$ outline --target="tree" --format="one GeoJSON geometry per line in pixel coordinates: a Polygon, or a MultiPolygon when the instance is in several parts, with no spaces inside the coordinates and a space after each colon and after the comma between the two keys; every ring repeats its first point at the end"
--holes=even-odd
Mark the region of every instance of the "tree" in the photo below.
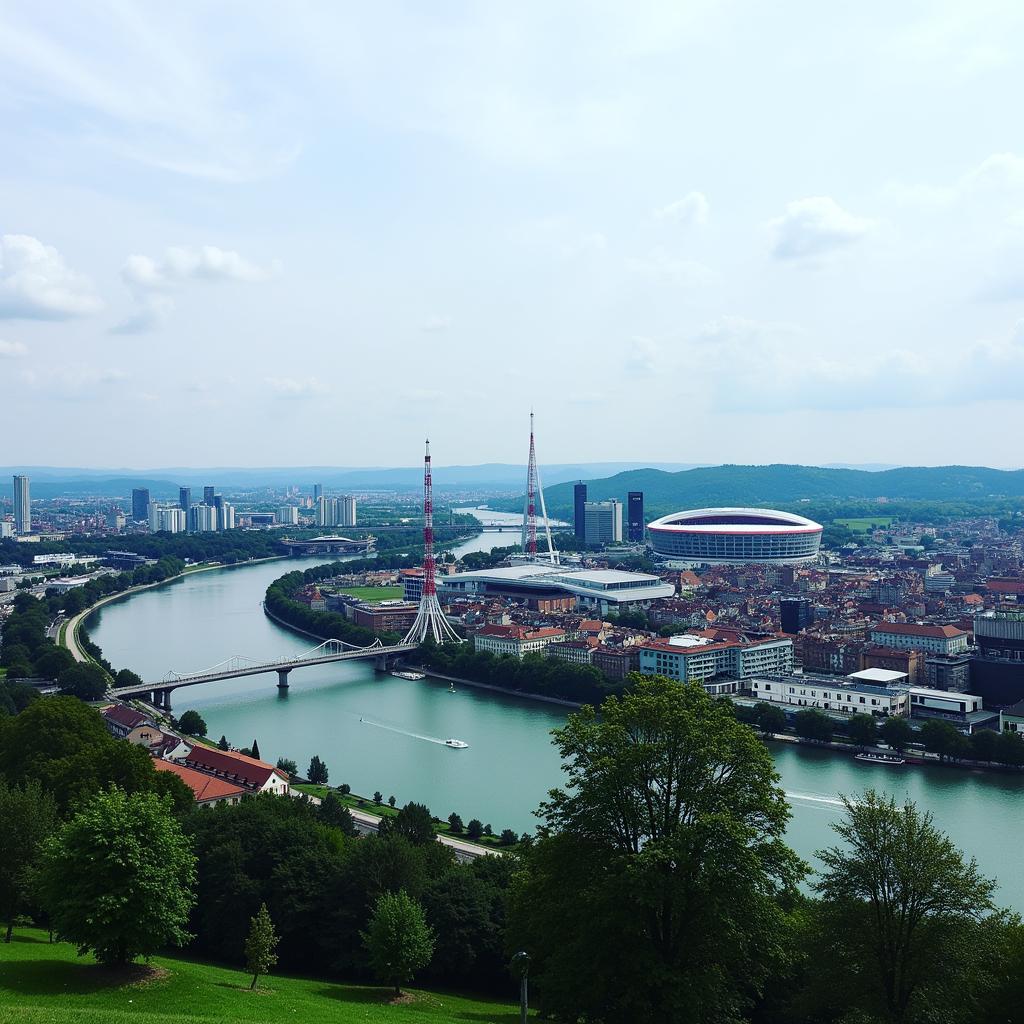
{"type": "Polygon", "coordinates": [[[6,922],[5,943],[11,941],[15,917],[27,910],[30,901],[32,873],[37,864],[43,842],[55,828],[57,817],[56,806],[52,796],[45,792],[37,780],[30,780],[22,787],[10,787],[0,778],[0,869],[0,920],[6,922]]]}
{"type": "Polygon", "coordinates": [[[1018,733],[1004,731],[999,736],[995,751],[996,760],[1003,764],[1017,767],[1024,765],[1024,736],[1018,733]]]}
{"type": "Polygon", "coordinates": [[[279,757],[276,763],[276,767],[287,774],[291,777],[297,775],[298,771],[296,762],[292,759],[284,757],[279,757]]]}
{"type": "Polygon", "coordinates": [[[908,720],[903,717],[888,717],[883,722],[880,729],[880,738],[889,746],[901,753],[909,746],[914,737],[914,731],[908,720]]]}
{"type": "Polygon", "coordinates": [[[515,845],[518,841],[518,837],[514,830],[508,829],[507,828],[502,830],[499,837],[499,845],[504,846],[510,846],[515,845]]]}
{"type": "Polygon", "coordinates": [[[262,903],[258,912],[250,920],[250,926],[245,945],[246,970],[253,975],[250,990],[255,990],[260,974],[266,974],[277,962],[276,948],[279,940],[274,928],[266,903],[262,903]]]}
{"type": "Polygon", "coordinates": [[[62,694],[77,697],[81,700],[88,701],[100,700],[104,697],[109,683],[109,679],[103,669],[93,663],[80,663],[67,668],[60,673],[57,680],[62,694]]]}
{"type": "Polygon", "coordinates": [[[378,805],[382,804],[383,800],[383,794],[379,791],[375,791],[373,795],[373,802],[378,805]]]}
{"type": "Polygon", "coordinates": [[[462,834],[464,830],[464,825],[461,816],[454,812],[448,816],[449,830],[452,834],[462,834]]]}
{"type": "Polygon", "coordinates": [[[586,706],[552,734],[567,775],[566,787],[554,790],[539,811],[543,821],[536,838],[525,844],[512,895],[509,946],[530,952],[544,1012],[563,1019],[599,1019],[605,1024],[623,1024],[641,1019],[681,1023],[738,1020],[785,957],[786,929],[783,906],[794,898],[804,867],[783,841],[789,811],[771,756],[754,732],[700,686],[632,675],[625,695],[606,699],[599,710],[586,706]]]}
{"type": "Polygon", "coordinates": [[[355,823],[349,808],[343,804],[339,796],[335,793],[329,791],[323,799],[319,808],[319,817],[323,823],[332,827],[341,829],[346,835],[353,836],[357,834],[355,823]]]}
{"type": "Polygon", "coordinates": [[[411,843],[418,846],[434,842],[436,838],[433,825],[433,821],[430,811],[425,805],[413,802],[409,802],[400,810],[393,820],[392,828],[393,832],[404,837],[411,843]]]}
{"type": "Polygon", "coordinates": [[[945,761],[947,757],[952,758],[964,757],[969,751],[969,744],[966,738],[950,723],[942,720],[929,719],[924,722],[920,731],[920,736],[926,750],[938,754],[941,760],[945,761]]]}
{"type": "Polygon", "coordinates": [[[396,997],[401,995],[401,984],[410,981],[417,972],[429,964],[434,950],[434,936],[426,921],[422,906],[402,889],[393,893],[385,892],[378,899],[367,929],[361,935],[373,969],[380,980],[393,985],[396,997]]]}
{"type": "Polygon", "coordinates": [[[318,785],[326,785],[329,777],[329,772],[327,767],[317,754],[312,756],[307,773],[307,777],[310,783],[318,785]]]}
{"type": "Polygon", "coordinates": [[[139,686],[143,686],[143,679],[136,673],[128,669],[121,669],[116,674],[114,678],[114,687],[139,686]]]}
{"type": "Polygon", "coordinates": [[[831,948],[823,959],[830,964],[829,984],[834,987],[842,974],[846,983],[842,999],[857,1001],[867,1013],[881,1013],[896,1023],[913,1019],[922,1011],[962,1000],[965,969],[981,936],[980,923],[992,913],[995,882],[981,875],[973,858],[969,862],[934,824],[930,813],[921,813],[912,802],[899,807],[893,799],[870,790],[857,799],[844,798],[845,818],[832,826],[844,844],[817,852],[825,868],[815,887],[822,897],[823,939],[831,948]]]}
{"type": "Polygon", "coordinates": [[[388,799],[388,805],[392,808],[394,808],[396,804],[396,797],[392,794],[388,799]]]}
{"type": "Polygon", "coordinates": [[[818,710],[811,708],[805,708],[796,713],[794,721],[795,733],[801,738],[817,742],[827,742],[831,740],[833,732],[833,724],[830,718],[818,710]]]}
{"type": "Polygon", "coordinates": [[[222,734],[222,736],[218,742],[218,748],[223,751],[227,751],[230,750],[230,745],[225,735],[222,734]]]}
{"type": "Polygon", "coordinates": [[[466,834],[469,839],[474,840],[478,840],[483,834],[483,823],[478,819],[473,818],[469,821],[466,827],[466,834]]]}
{"type": "Polygon", "coordinates": [[[999,734],[992,729],[979,729],[972,733],[969,739],[972,757],[978,760],[989,762],[994,761],[999,741],[999,734]]]}
{"type": "Polygon", "coordinates": [[[195,899],[192,889],[196,881],[195,859],[189,841],[169,811],[169,804],[148,793],[128,795],[115,787],[98,793],[45,844],[39,876],[39,893],[59,936],[76,944],[80,954],[90,950],[102,964],[124,965],[139,955],[150,955],[166,945],[183,945],[190,937],[185,927],[195,899]]]}
{"type": "Polygon", "coordinates": [[[862,747],[873,746],[877,743],[878,732],[876,720],[873,716],[861,714],[854,714],[846,723],[847,732],[852,742],[862,747]]]}
{"type": "Polygon", "coordinates": [[[189,735],[204,737],[207,735],[207,725],[205,721],[197,711],[189,709],[183,713],[178,721],[178,727],[184,732],[189,735]]]}
{"type": "Polygon", "coordinates": [[[251,756],[255,759],[260,760],[261,758],[257,740],[254,737],[253,743],[251,749],[251,756]]]}
{"type": "Polygon", "coordinates": [[[351,786],[346,783],[342,783],[338,788],[339,792],[343,795],[349,795],[351,792],[351,786]]]}
{"type": "Polygon", "coordinates": [[[755,709],[755,719],[757,727],[768,737],[786,732],[787,722],[786,715],[782,708],[766,702],[760,702],[755,709]]]}

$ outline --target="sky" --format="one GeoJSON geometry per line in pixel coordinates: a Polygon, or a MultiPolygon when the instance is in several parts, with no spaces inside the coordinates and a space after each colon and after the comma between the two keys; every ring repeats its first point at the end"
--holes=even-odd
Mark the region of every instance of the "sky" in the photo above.
{"type": "Polygon", "coordinates": [[[1024,410],[1024,5],[1013,2],[867,2],[463,3],[63,2],[58,6],[11,0],[0,8],[0,462],[73,466],[415,465],[429,435],[437,464],[526,461],[529,409],[534,408],[540,462],[607,460],[1020,465],[1024,410]]]}

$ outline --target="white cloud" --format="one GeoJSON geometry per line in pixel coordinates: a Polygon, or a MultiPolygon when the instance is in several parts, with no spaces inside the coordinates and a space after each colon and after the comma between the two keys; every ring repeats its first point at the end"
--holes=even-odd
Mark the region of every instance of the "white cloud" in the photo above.
{"type": "Polygon", "coordinates": [[[706,286],[714,282],[715,274],[707,267],[696,261],[679,257],[659,246],[643,257],[630,257],[626,262],[627,269],[634,273],[666,280],[674,284],[690,288],[706,286]]]}
{"type": "Polygon", "coordinates": [[[684,197],[656,211],[655,215],[658,219],[667,220],[687,226],[698,226],[706,224],[709,218],[710,210],[710,205],[705,195],[698,191],[692,191],[684,197]]]}
{"type": "Polygon", "coordinates": [[[774,236],[773,254],[777,259],[799,261],[813,260],[860,241],[873,226],[871,221],[854,215],[845,210],[831,197],[821,196],[807,198],[787,203],[785,215],[768,222],[774,236]]]}
{"type": "Polygon", "coordinates": [[[62,320],[99,312],[104,305],[94,291],[92,283],[87,277],[68,268],[58,250],[31,236],[7,234],[0,237],[0,318],[14,318],[48,320],[62,320]]]}
{"type": "Polygon", "coordinates": [[[27,355],[28,351],[27,347],[21,342],[12,342],[0,339],[0,358],[18,358],[27,355]]]}
{"type": "Polygon", "coordinates": [[[137,334],[159,329],[175,309],[175,300],[166,294],[193,282],[229,282],[256,283],[264,281],[280,270],[280,264],[276,261],[267,270],[242,257],[238,252],[208,245],[199,247],[168,247],[159,259],[137,254],[130,255],[121,269],[122,279],[136,297],[137,310],[110,330],[116,334],[137,334]]]}
{"type": "Polygon", "coordinates": [[[326,385],[314,376],[303,378],[279,377],[268,377],[264,380],[274,392],[283,397],[298,398],[326,393],[328,389],[326,385]]]}
{"type": "Polygon", "coordinates": [[[420,326],[420,330],[424,332],[439,332],[448,330],[452,324],[452,318],[449,316],[430,316],[420,326]]]}

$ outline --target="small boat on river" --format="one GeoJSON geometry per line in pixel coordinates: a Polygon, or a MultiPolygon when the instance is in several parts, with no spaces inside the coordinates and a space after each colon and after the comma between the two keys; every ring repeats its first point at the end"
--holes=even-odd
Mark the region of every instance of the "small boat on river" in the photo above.
{"type": "Polygon", "coordinates": [[[392,676],[406,680],[417,681],[425,678],[425,674],[413,671],[395,670],[390,673],[392,676]]]}
{"type": "Polygon", "coordinates": [[[906,762],[903,757],[897,754],[892,754],[880,752],[868,752],[864,751],[855,755],[855,760],[870,763],[894,766],[902,765],[906,762]]]}
{"type": "Polygon", "coordinates": [[[469,744],[463,741],[452,738],[444,740],[444,744],[449,747],[455,749],[463,749],[468,748],[469,744]]]}

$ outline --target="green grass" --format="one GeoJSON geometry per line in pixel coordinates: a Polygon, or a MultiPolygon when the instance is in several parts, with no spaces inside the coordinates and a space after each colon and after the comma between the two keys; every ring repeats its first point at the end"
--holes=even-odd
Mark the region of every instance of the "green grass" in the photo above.
{"type": "MultiPolygon", "coordinates": [[[[322,799],[330,792],[334,792],[335,796],[347,807],[383,817],[396,816],[400,808],[396,805],[395,809],[386,803],[376,804],[372,799],[354,794],[343,794],[327,786],[304,783],[292,783],[290,788],[322,799]]],[[[497,835],[483,836],[475,840],[470,839],[464,834],[452,834],[447,819],[434,824],[434,831],[441,835],[449,835],[462,841],[485,847],[506,850],[514,849],[514,846],[502,846],[497,835]]],[[[470,819],[464,818],[464,824],[470,819]]]]}
{"type": "Polygon", "coordinates": [[[893,520],[892,517],[869,517],[867,518],[840,518],[832,520],[834,524],[845,527],[854,532],[861,533],[865,533],[878,528],[885,528],[891,525],[893,520]]]}
{"type": "Polygon", "coordinates": [[[403,588],[399,586],[389,587],[380,586],[376,587],[369,586],[365,587],[351,587],[343,586],[338,588],[339,593],[347,594],[364,601],[376,601],[402,599],[403,595],[403,588]]]}
{"type": "Polygon", "coordinates": [[[519,1018],[516,1006],[443,993],[407,989],[413,998],[407,1003],[391,1004],[389,989],[275,975],[262,979],[260,991],[248,992],[250,975],[176,956],[155,956],[153,966],[167,970],[167,976],[141,985],[117,985],[88,958],[77,958],[74,947],[65,943],[48,944],[44,931],[19,928],[11,945],[0,945],[0,1024],[77,1024],[84,1021],[99,1024],[193,1024],[210,1021],[245,1024],[305,1024],[309,1022],[376,1024],[433,1024],[438,1021],[514,1024],[519,1018]]]}

